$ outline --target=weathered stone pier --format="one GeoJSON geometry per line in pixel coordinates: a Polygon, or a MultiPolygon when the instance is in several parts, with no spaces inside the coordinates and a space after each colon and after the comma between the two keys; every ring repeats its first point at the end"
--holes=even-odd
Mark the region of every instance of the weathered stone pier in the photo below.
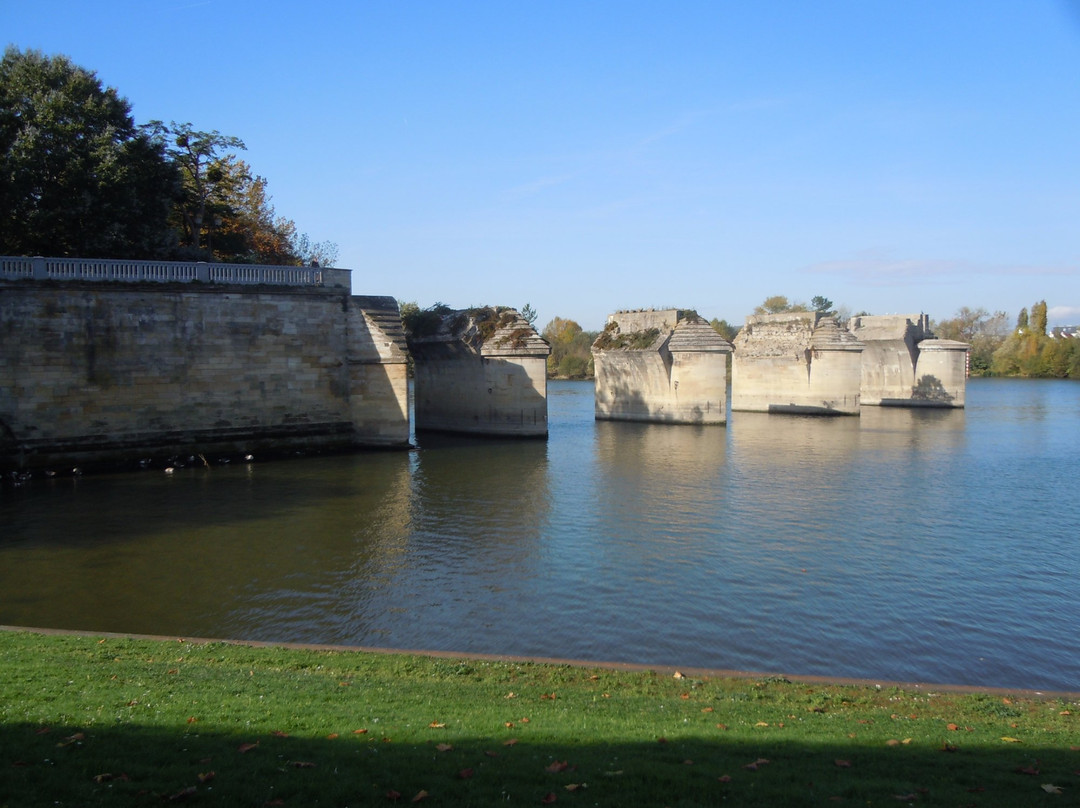
{"type": "Polygon", "coordinates": [[[617,312],[609,316],[607,325],[592,346],[595,370],[595,419],[684,424],[726,424],[726,392],[727,360],[732,348],[711,326],[694,312],[670,309],[617,312]]]}
{"type": "Polygon", "coordinates": [[[53,469],[126,463],[149,457],[346,450],[367,447],[408,447],[409,435],[406,349],[396,302],[392,297],[351,296],[348,270],[159,262],[4,257],[0,259],[0,470],[53,469]]]}
{"type": "Polygon", "coordinates": [[[482,307],[471,309],[424,313],[423,325],[407,335],[407,344],[414,361],[415,424],[417,429],[512,437],[546,437],[548,433],[546,360],[551,350],[549,345],[516,310],[508,307],[482,307]]]}
{"type": "Polygon", "coordinates": [[[852,334],[864,345],[861,370],[861,400],[864,405],[959,408],[965,406],[967,343],[938,339],[931,333],[928,315],[914,315],[853,316],[851,323],[852,334]]]}
{"type": "Polygon", "coordinates": [[[732,369],[732,410],[806,414],[859,415],[861,367],[863,345],[850,332],[840,327],[835,318],[819,312],[788,312],[750,316],[735,339],[732,369]]]}

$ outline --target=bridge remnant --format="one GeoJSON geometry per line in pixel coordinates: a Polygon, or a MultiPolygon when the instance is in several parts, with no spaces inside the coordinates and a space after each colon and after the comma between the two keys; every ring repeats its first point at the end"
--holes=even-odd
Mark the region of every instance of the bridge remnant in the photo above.
{"type": "Polygon", "coordinates": [[[546,360],[551,350],[549,345],[514,308],[489,306],[464,310],[425,311],[407,332],[407,343],[415,364],[415,423],[417,430],[425,430],[516,437],[546,437],[548,433],[546,360]]]}
{"type": "Polygon", "coordinates": [[[735,338],[732,368],[732,410],[806,414],[859,415],[862,343],[838,324],[835,317],[819,312],[786,312],[777,314],[751,315],[735,338]]]}
{"type": "Polygon", "coordinates": [[[280,267],[226,268],[209,282],[197,282],[207,265],[177,263],[0,257],[0,470],[60,470],[74,466],[119,465],[174,456],[262,455],[298,451],[335,451],[377,446],[408,447],[407,353],[394,298],[349,295],[349,271],[280,267]]]}
{"type": "Polygon", "coordinates": [[[851,318],[852,332],[865,346],[862,356],[861,381],[861,400],[864,405],[961,408],[965,406],[967,343],[935,338],[930,328],[928,315],[862,315],[851,318]]]}
{"type": "Polygon", "coordinates": [[[682,424],[726,424],[726,385],[727,359],[732,346],[695,312],[675,309],[616,312],[609,316],[607,325],[592,347],[595,369],[595,419],[682,424]]]}

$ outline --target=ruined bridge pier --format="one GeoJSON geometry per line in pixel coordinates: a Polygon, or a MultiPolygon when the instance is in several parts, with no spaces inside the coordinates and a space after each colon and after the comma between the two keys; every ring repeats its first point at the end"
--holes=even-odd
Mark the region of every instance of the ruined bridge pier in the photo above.
{"type": "Polygon", "coordinates": [[[0,257],[0,470],[62,469],[77,465],[122,465],[146,457],[346,450],[367,447],[407,447],[409,442],[407,354],[394,298],[350,295],[348,270],[184,263],[0,257]]]}

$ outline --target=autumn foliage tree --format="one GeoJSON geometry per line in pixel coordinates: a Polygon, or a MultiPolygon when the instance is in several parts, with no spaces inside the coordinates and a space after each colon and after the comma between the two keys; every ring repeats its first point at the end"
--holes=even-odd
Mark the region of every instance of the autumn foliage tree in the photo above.
{"type": "Polygon", "coordinates": [[[994,352],[992,358],[991,371],[996,375],[1031,377],[1067,378],[1080,379],[1080,338],[1066,336],[1059,333],[1051,333],[1048,329],[1048,311],[1046,301],[1040,300],[1031,307],[1029,316],[1025,308],[1018,320],[1016,329],[1004,339],[994,352]]]}
{"type": "Polygon", "coordinates": [[[594,368],[591,347],[598,335],[596,331],[584,331],[577,322],[559,317],[555,317],[543,328],[542,335],[551,345],[551,353],[548,358],[548,376],[554,378],[580,379],[593,378],[594,368]]]}

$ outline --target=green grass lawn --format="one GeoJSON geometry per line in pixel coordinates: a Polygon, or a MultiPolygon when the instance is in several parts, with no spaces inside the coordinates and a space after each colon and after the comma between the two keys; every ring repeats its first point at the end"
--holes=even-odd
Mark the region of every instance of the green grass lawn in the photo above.
{"type": "Polygon", "coordinates": [[[137,806],[177,802],[239,806],[473,805],[656,806],[940,805],[945,806],[1080,806],[1080,703],[1076,700],[728,678],[699,678],[560,665],[235,645],[0,632],[0,806],[137,806]]]}

